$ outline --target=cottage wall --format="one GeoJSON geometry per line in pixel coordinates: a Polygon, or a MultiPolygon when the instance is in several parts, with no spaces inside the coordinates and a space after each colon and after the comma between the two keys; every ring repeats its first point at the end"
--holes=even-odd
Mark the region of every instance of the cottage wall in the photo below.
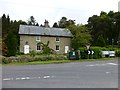
{"type": "MultiPolygon", "coordinates": [[[[57,54],[61,54],[65,53],[65,46],[69,46],[69,49],[71,49],[71,38],[67,37],[59,37],[60,41],[58,42],[56,42],[56,37],[45,36],[41,36],[41,42],[44,42],[42,43],[47,44],[48,40],[49,42],[49,47],[53,49],[54,50],[55,50],[57,54]],[[56,49],[56,45],[59,45],[60,46],[60,50],[58,51],[56,51],[56,49]]],[[[36,41],[36,36],[24,35],[20,35],[20,52],[24,52],[24,46],[26,43],[26,41],[30,48],[30,51],[34,50],[35,52],[37,48],[37,45],[38,41],[36,41]]]]}

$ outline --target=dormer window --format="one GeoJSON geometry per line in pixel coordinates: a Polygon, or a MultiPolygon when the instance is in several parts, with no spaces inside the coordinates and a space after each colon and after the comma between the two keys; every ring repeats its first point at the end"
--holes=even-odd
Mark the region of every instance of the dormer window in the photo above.
{"type": "Polygon", "coordinates": [[[60,38],[58,37],[56,37],[56,42],[60,42],[60,38]]]}
{"type": "Polygon", "coordinates": [[[40,36],[36,36],[36,41],[41,41],[41,37],[40,36]]]}

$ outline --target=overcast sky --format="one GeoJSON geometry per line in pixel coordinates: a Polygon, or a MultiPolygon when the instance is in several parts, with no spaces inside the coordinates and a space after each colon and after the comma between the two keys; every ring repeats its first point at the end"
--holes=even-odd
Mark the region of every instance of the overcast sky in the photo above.
{"type": "Polygon", "coordinates": [[[7,16],[9,14],[11,20],[20,20],[27,21],[30,16],[34,16],[35,20],[40,24],[44,24],[45,19],[46,19],[49,21],[51,27],[52,26],[54,22],[58,22],[63,16],[67,17],[68,19],[72,19],[77,21],[75,22],[80,24],[83,23],[83,24],[87,23],[88,18],[94,15],[99,15],[101,11],[109,12],[110,10],[116,12],[118,11],[118,1],[120,1],[120,0],[0,0],[0,16],[2,16],[4,12],[7,16]]]}

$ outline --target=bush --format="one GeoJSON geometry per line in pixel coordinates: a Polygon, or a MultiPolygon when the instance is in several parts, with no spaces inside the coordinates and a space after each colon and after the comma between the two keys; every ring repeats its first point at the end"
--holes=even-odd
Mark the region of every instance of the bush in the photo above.
{"type": "Polygon", "coordinates": [[[61,55],[49,55],[43,56],[44,55],[35,57],[34,61],[42,61],[55,60],[66,60],[67,58],[67,56],[61,55]]]}
{"type": "Polygon", "coordinates": [[[86,48],[81,47],[79,50],[80,50],[80,55],[81,59],[93,59],[91,58],[96,59],[101,58],[101,47],[92,47],[89,49],[90,53],[92,51],[94,51],[94,52],[93,56],[91,53],[88,55],[88,51],[86,48]]]}
{"type": "Polygon", "coordinates": [[[8,59],[6,57],[2,57],[2,64],[6,64],[10,63],[8,59]]]}
{"type": "Polygon", "coordinates": [[[87,51],[87,49],[82,47],[80,49],[79,47],[80,53],[80,58],[83,59],[87,59],[86,49],[87,51]]]}
{"type": "Polygon", "coordinates": [[[42,61],[55,60],[66,60],[67,58],[67,56],[63,55],[45,55],[33,56],[35,57],[27,55],[25,56],[20,56],[14,57],[16,56],[8,57],[2,57],[2,63],[5,64],[11,63],[14,62],[19,62],[17,63],[21,62],[19,63],[24,62],[29,62],[38,61],[42,61]]]}
{"type": "MultiPolygon", "coordinates": [[[[91,47],[91,51],[92,49],[94,51],[93,58],[93,59],[97,59],[102,57],[101,53],[102,49],[102,47],[91,47]]],[[[105,49],[104,46],[103,49],[105,49]]]]}
{"type": "Polygon", "coordinates": [[[119,57],[120,57],[120,49],[116,50],[116,56],[119,57]]]}
{"type": "Polygon", "coordinates": [[[30,53],[30,56],[35,57],[36,53],[33,49],[30,53]]]}

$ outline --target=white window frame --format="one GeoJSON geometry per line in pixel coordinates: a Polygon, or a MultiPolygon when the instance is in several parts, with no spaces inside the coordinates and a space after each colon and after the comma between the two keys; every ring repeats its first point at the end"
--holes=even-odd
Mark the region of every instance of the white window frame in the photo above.
{"type": "Polygon", "coordinates": [[[36,36],[36,41],[41,41],[41,36],[36,36]]]}
{"type": "Polygon", "coordinates": [[[60,51],[60,45],[56,45],[55,49],[56,51],[60,51]],[[57,50],[57,46],[59,46],[59,50],[57,50]]]}
{"type": "Polygon", "coordinates": [[[56,42],[60,42],[60,38],[59,37],[56,37],[55,40],[56,42]],[[58,41],[57,39],[58,38],[58,41]]]}
{"type": "Polygon", "coordinates": [[[40,44],[37,44],[36,47],[36,51],[41,51],[42,49],[40,44]],[[40,50],[38,50],[38,45],[40,45],[40,50]]]}

